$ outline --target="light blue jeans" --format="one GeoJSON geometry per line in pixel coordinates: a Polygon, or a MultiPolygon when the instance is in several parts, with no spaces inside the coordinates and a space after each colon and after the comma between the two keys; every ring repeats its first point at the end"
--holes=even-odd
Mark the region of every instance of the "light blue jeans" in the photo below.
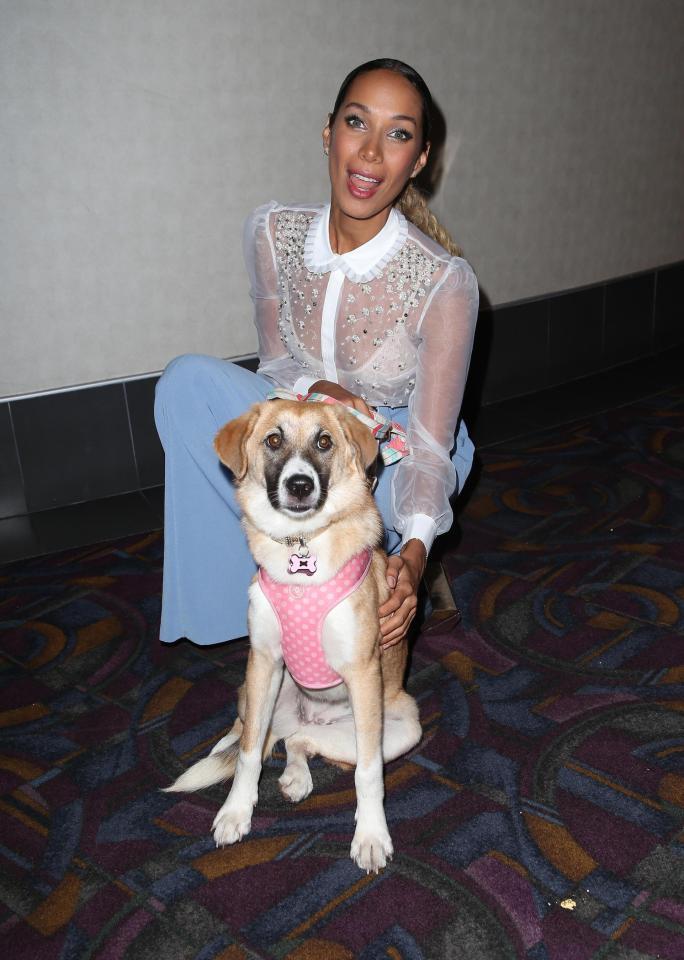
{"type": "MultiPolygon", "coordinates": [[[[185,637],[200,645],[214,644],[247,635],[247,593],[255,568],[241,524],[230,473],[222,466],[213,448],[213,440],[220,427],[266,397],[274,386],[269,380],[232,363],[208,356],[189,354],[173,359],[158,382],[155,403],[156,426],[166,455],[163,595],[160,640],[169,643],[185,637]]],[[[389,554],[399,551],[402,536],[394,529],[391,512],[390,485],[395,464],[381,468],[375,498],[385,525],[385,548],[389,554]]],[[[452,456],[461,490],[472,466],[473,450],[465,425],[461,423],[452,456]]],[[[379,407],[380,413],[406,426],[407,408],[379,407]]]]}

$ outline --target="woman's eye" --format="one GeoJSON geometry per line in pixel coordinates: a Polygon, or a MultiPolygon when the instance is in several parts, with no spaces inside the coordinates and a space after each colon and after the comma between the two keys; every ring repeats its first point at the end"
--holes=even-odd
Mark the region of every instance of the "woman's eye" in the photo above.
{"type": "Polygon", "coordinates": [[[344,118],[348,126],[355,128],[359,128],[363,126],[363,120],[357,115],[350,115],[344,118]]]}
{"type": "Polygon", "coordinates": [[[413,135],[407,130],[403,129],[399,129],[391,131],[390,136],[391,138],[403,141],[407,141],[413,139],[413,135]]]}
{"type": "Polygon", "coordinates": [[[325,451],[329,450],[333,446],[331,436],[323,434],[317,438],[317,446],[320,450],[325,451]]]}
{"type": "Polygon", "coordinates": [[[282,436],[278,433],[272,433],[265,438],[265,443],[270,449],[275,450],[279,449],[282,445],[282,436]]]}

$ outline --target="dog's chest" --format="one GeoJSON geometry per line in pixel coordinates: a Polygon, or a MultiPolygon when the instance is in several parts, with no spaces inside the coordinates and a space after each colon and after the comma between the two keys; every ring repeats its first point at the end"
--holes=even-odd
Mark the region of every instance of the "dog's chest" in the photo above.
{"type": "Polygon", "coordinates": [[[372,551],[365,550],[351,558],[332,579],[320,584],[284,583],[275,580],[261,567],[259,571],[258,581],[262,591],[274,610],[280,626],[283,657],[288,669],[298,684],[311,689],[321,689],[337,685],[342,682],[342,677],[328,664],[322,645],[322,629],[325,618],[338,604],[356,590],[364,580],[370,567],[372,551]]]}

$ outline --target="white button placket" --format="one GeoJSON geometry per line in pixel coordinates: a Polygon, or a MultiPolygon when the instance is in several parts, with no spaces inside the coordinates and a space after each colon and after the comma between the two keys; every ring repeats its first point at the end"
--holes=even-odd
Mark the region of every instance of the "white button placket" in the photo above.
{"type": "Polygon", "coordinates": [[[335,358],[336,319],[341,293],[345,277],[344,273],[338,267],[331,271],[323,303],[321,323],[321,348],[325,377],[328,381],[338,383],[338,379],[335,358]]]}

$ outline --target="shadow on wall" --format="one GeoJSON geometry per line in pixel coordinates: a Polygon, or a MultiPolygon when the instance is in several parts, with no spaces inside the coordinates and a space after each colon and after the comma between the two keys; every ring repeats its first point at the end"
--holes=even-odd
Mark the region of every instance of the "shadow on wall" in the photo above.
{"type": "MultiPolygon", "coordinates": [[[[462,416],[469,423],[474,424],[483,401],[484,386],[493,339],[493,320],[490,300],[480,286],[480,309],[467,386],[463,404],[462,416]]],[[[444,175],[447,132],[445,115],[437,103],[433,101],[433,108],[431,116],[431,146],[427,164],[415,180],[415,184],[426,197],[428,202],[436,195],[444,175]]],[[[457,234],[454,239],[459,242],[457,234]]]]}
{"type": "Polygon", "coordinates": [[[444,172],[444,152],[446,140],[446,123],[444,114],[438,104],[433,101],[433,107],[430,119],[431,133],[431,146],[427,164],[415,179],[415,184],[429,200],[433,198],[439,188],[444,172]]]}

